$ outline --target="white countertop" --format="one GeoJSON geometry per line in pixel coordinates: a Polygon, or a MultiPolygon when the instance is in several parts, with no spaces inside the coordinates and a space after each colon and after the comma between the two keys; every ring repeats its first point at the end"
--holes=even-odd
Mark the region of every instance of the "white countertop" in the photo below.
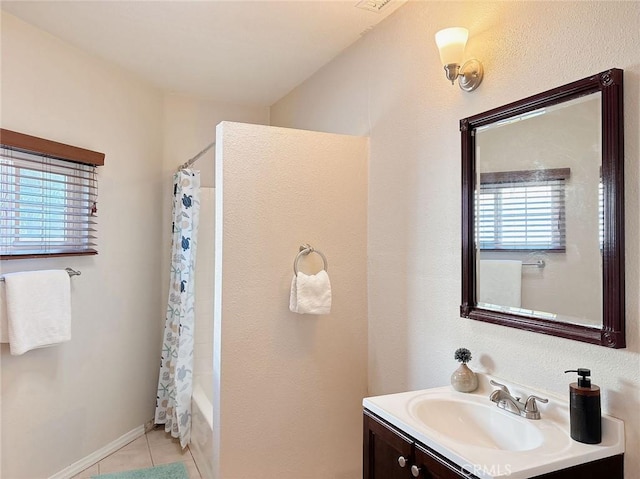
{"type": "MultiPolygon", "coordinates": [[[[493,479],[507,477],[511,479],[524,479],[624,453],[624,425],[621,420],[602,414],[602,442],[596,445],[584,444],[570,439],[569,411],[568,403],[552,396],[479,373],[479,389],[471,393],[461,393],[454,390],[451,386],[365,398],[362,403],[365,408],[453,462],[482,479],[493,479]],[[537,447],[526,450],[507,450],[464,443],[429,427],[412,412],[412,406],[425,399],[444,401],[463,401],[467,403],[486,404],[517,421],[524,421],[523,427],[536,428],[545,438],[543,443],[537,447]],[[490,392],[497,388],[489,385],[489,378],[508,386],[513,395],[524,397],[532,393],[550,399],[548,404],[538,404],[541,414],[541,420],[526,419],[499,408],[489,400],[490,392]]],[[[452,428],[465,427],[460,424],[451,424],[452,428]]]]}

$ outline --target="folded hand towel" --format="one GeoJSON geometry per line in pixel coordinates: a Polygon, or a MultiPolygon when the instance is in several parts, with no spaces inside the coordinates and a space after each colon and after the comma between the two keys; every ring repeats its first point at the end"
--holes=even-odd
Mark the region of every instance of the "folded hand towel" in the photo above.
{"type": "Polygon", "coordinates": [[[28,272],[5,274],[6,301],[10,348],[11,355],[19,355],[31,350],[71,340],[71,330],[70,278],[67,272],[63,270],[48,270],[28,272]]]}
{"type": "Polygon", "coordinates": [[[331,309],[331,286],[327,271],[323,270],[315,275],[307,275],[300,272],[293,276],[291,285],[290,304],[290,311],[301,314],[329,314],[331,309]]]}
{"type": "Polygon", "coordinates": [[[479,302],[501,306],[521,308],[521,292],[522,262],[514,260],[480,260],[479,283],[478,298],[479,302]]]}

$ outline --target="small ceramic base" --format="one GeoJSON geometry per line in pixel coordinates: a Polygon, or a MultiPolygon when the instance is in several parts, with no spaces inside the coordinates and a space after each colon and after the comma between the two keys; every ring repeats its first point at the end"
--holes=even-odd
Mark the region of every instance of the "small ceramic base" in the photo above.
{"type": "Polygon", "coordinates": [[[478,380],[476,374],[464,363],[462,363],[459,368],[455,370],[451,376],[451,384],[453,388],[457,391],[462,392],[471,392],[477,389],[478,385],[478,380]]]}

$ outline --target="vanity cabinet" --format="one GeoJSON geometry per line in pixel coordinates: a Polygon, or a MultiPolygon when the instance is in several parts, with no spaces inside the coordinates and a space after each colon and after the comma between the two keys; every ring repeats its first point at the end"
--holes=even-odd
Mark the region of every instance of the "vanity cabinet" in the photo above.
{"type": "MultiPolygon", "coordinates": [[[[477,479],[477,476],[455,464],[364,408],[363,467],[363,479],[410,479],[414,477],[422,479],[477,479]]],[[[538,476],[530,479],[623,479],[623,454],[617,455],[538,476]]],[[[509,471],[501,471],[508,476],[509,471]]]]}
{"type": "Polygon", "coordinates": [[[473,475],[464,475],[447,461],[429,449],[365,409],[364,414],[364,444],[363,479],[409,479],[415,477],[426,479],[475,478],[473,475]]]}

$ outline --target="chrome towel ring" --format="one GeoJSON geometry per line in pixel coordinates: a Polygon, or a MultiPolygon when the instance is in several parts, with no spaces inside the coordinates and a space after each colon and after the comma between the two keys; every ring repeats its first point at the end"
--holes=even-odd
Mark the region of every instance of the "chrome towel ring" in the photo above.
{"type": "Polygon", "coordinates": [[[297,277],[298,271],[298,263],[301,257],[307,255],[311,253],[316,253],[322,257],[323,263],[323,269],[328,272],[328,262],[326,257],[321,251],[314,249],[310,244],[304,244],[299,247],[299,252],[296,256],[293,267],[294,273],[297,277]]]}

